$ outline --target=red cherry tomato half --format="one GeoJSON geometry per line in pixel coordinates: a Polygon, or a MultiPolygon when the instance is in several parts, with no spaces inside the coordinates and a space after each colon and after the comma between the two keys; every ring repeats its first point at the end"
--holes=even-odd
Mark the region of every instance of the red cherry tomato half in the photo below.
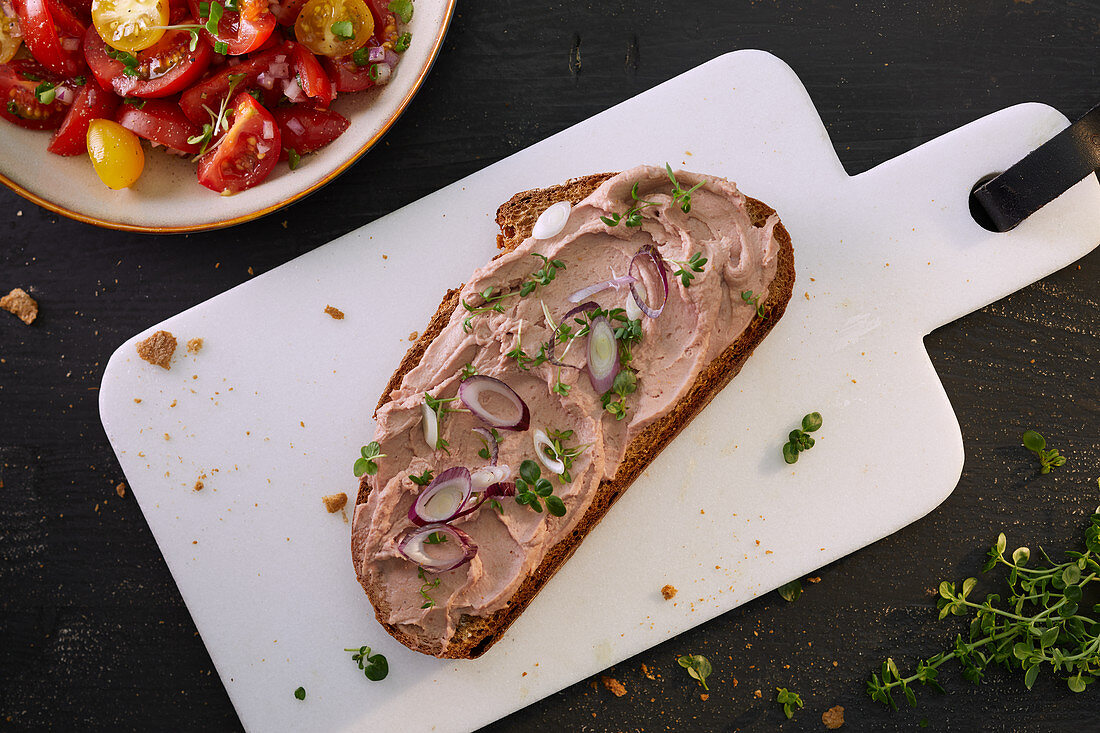
{"type": "Polygon", "coordinates": [[[292,49],[289,43],[284,43],[271,49],[255,55],[232,67],[222,67],[218,72],[187,90],[181,95],[180,105],[185,115],[194,122],[201,124],[209,122],[209,113],[204,109],[204,105],[214,110],[229,93],[232,83],[231,76],[243,75],[234,87],[234,91],[244,91],[254,86],[257,76],[268,69],[281,55],[283,63],[292,63],[292,49]]]}
{"type": "MultiPolygon", "coordinates": [[[[260,49],[271,35],[277,23],[275,17],[270,11],[268,0],[238,0],[239,13],[225,9],[218,23],[218,34],[211,34],[204,29],[201,34],[212,42],[226,43],[228,55],[240,55],[260,49]]],[[[193,17],[200,17],[199,0],[188,0],[193,17]]]]}
{"type": "Polygon", "coordinates": [[[67,108],[56,99],[48,105],[40,104],[35,89],[44,81],[57,83],[58,79],[32,60],[22,59],[0,66],[0,116],[16,125],[33,130],[45,130],[57,128],[63,121],[67,113],[67,108]]]}
{"type": "Polygon", "coordinates": [[[127,65],[110,55],[116,53],[108,47],[93,26],[88,28],[84,38],[84,52],[92,72],[102,85],[113,89],[118,95],[151,98],[170,96],[186,88],[197,81],[215,56],[210,46],[200,38],[194,52],[190,50],[191,36],[186,30],[170,30],[153,46],[134,55],[137,63],[130,66],[132,73],[126,73],[127,65]]]}
{"type": "Polygon", "coordinates": [[[201,134],[201,128],[186,118],[178,104],[170,100],[152,99],[139,106],[126,103],[121,105],[115,119],[119,124],[143,138],[168,148],[191,154],[199,153],[200,146],[187,140],[201,134]]]}
{"type": "Polygon", "coordinates": [[[312,108],[302,105],[276,108],[273,114],[280,128],[283,150],[294,149],[299,155],[315,151],[329,144],[341,135],[349,126],[349,120],[333,110],[329,109],[312,108]]]}
{"type": "Polygon", "coordinates": [[[293,26],[302,8],[308,0],[284,0],[276,11],[277,20],[280,25],[289,26],[293,26]]]}
{"type": "Polygon", "coordinates": [[[47,149],[51,153],[68,156],[83,154],[88,150],[86,140],[89,123],[94,119],[111,119],[120,100],[113,92],[102,88],[95,78],[91,78],[79,91],[60,127],[53,136],[47,149]]]}
{"type": "Polygon", "coordinates": [[[329,104],[336,98],[336,90],[326,71],[313,53],[301,44],[293,43],[293,51],[294,69],[303,93],[316,99],[325,106],[329,104]]]}
{"type": "Polygon", "coordinates": [[[85,61],[80,49],[81,40],[84,36],[86,27],[69,8],[58,0],[19,0],[15,5],[26,45],[36,60],[55,73],[65,77],[78,76],[85,66],[85,61]]]}
{"type": "Polygon", "coordinates": [[[271,114],[265,109],[247,92],[240,92],[234,100],[234,111],[232,124],[216,148],[205,154],[198,162],[198,179],[201,184],[212,190],[225,194],[237,193],[261,182],[270,174],[278,161],[281,148],[281,138],[279,128],[271,114]]]}

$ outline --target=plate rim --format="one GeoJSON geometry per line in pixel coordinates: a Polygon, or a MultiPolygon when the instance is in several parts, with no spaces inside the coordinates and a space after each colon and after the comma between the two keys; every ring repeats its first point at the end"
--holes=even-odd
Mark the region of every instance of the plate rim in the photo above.
{"type": "Polygon", "coordinates": [[[444,15],[430,50],[427,63],[418,75],[408,92],[378,130],[355,152],[345,161],[315,183],[273,204],[236,217],[203,223],[168,226],[151,226],[114,221],[97,217],[65,207],[29,190],[0,172],[0,183],[31,202],[52,212],[80,222],[116,231],[162,234],[190,233],[216,230],[238,225],[261,218],[290,205],[313,193],[342,174],[374,146],[398,120],[416,95],[433,67],[441,49],[450,25],[458,0],[446,0],[444,15]]]}

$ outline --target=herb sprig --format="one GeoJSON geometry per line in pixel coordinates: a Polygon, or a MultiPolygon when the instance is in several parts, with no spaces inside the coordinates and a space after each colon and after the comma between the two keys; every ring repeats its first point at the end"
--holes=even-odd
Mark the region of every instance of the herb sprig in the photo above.
{"type": "Polygon", "coordinates": [[[433,473],[431,469],[427,469],[420,475],[408,474],[411,481],[419,486],[427,486],[433,479],[433,473]]]}
{"type": "Polygon", "coordinates": [[[459,399],[457,395],[449,398],[436,398],[426,392],[424,394],[424,404],[436,415],[438,427],[438,435],[435,448],[438,450],[443,450],[449,453],[449,441],[443,438],[443,434],[442,426],[443,416],[448,413],[469,412],[469,410],[462,408],[451,408],[446,405],[459,399]]]}
{"type": "MultiPolygon", "coordinates": [[[[918,682],[944,692],[937,679],[940,666],[952,659],[957,659],[967,680],[980,684],[988,667],[997,664],[1024,673],[1024,685],[1030,690],[1044,665],[1064,678],[1071,692],[1081,692],[1100,675],[1100,618],[1082,613],[1081,604],[1086,587],[1100,577],[1100,508],[1096,509],[1084,534],[1085,552],[1066,551],[1067,562],[1055,563],[1039,548],[1044,560],[1039,567],[1026,567],[1032,555],[1027,547],[1019,547],[1006,559],[1007,539],[1002,532],[989,550],[983,573],[1003,564],[1009,570],[1007,582],[1010,594],[1002,601],[1001,594],[987,594],[983,603],[969,600],[978,582],[976,578],[965,579],[960,587],[946,581],[939,583],[939,617],[973,615],[967,636],[957,635],[951,649],[918,661],[914,673],[904,677],[891,657],[882,664],[881,674],[873,673],[866,690],[872,699],[896,709],[893,693],[900,691],[911,705],[917,704],[912,686],[918,682]]],[[[1091,610],[1100,611],[1100,603],[1091,610]]]]}
{"type": "Polygon", "coordinates": [[[706,181],[701,181],[694,186],[687,190],[682,189],[674,175],[670,166],[666,161],[666,172],[673,185],[673,202],[678,203],[684,213],[690,213],[691,209],[691,197],[693,193],[703,185],[706,181]]]}
{"type": "Polygon", "coordinates": [[[516,488],[516,494],[515,499],[517,504],[530,506],[535,511],[541,513],[543,509],[541,501],[545,501],[547,511],[552,515],[558,517],[564,516],[566,509],[564,503],[561,498],[553,494],[553,486],[549,480],[541,477],[541,469],[537,463],[529,459],[525,459],[521,464],[519,469],[520,477],[515,480],[516,488]]]}
{"type": "Polygon", "coordinates": [[[705,656],[696,654],[697,655],[686,655],[680,656],[677,660],[678,664],[686,669],[690,677],[698,681],[701,687],[705,690],[709,691],[709,687],[707,686],[706,679],[712,672],[712,665],[705,656]]]}
{"type": "Polygon", "coordinates": [[[696,252],[691,255],[687,261],[666,260],[672,264],[681,266],[673,272],[673,275],[680,278],[681,282],[684,287],[689,287],[692,281],[695,277],[695,273],[702,273],[708,260],[702,256],[702,252],[696,252]]]}
{"type": "Polygon", "coordinates": [[[1067,459],[1055,449],[1046,449],[1045,437],[1033,430],[1027,430],[1022,435],[1022,444],[1030,451],[1036,454],[1041,466],[1040,474],[1048,474],[1052,468],[1064,465],[1067,459]]]}
{"type": "Polygon", "coordinates": [[[637,377],[632,369],[624,369],[616,375],[611,389],[604,393],[601,397],[601,403],[605,410],[614,415],[618,421],[626,418],[627,408],[625,397],[637,390],[637,377]]]}
{"type": "Polygon", "coordinates": [[[547,435],[553,447],[545,449],[550,460],[560,460],[564,466],[564,470],[558,477],[563,484],[569,484],[572,480],[570,470],[574,462],[591,445],[570,446],[566,443],[574,437],[574,430],[561,431],[557,430],[550,430],[547,435]]]}
{"type": "Polygon", "coordinates": [[[188,143],[202,146],[193,160],[197,160],[209,150],[220,144],[221,138],[211,146],[211,142],[222,133],[229,130],[229,124],[227,114],[227,107],[230,99],[235,89],[247,75],[243,73],[228,75],[229,85],[226,96],[221,100],[218,112],[214,113],[209,107],[203,106],[212,119],[212,123],[205,123],[200,134],[188,138],[188,143]]]}
{"type": "Polygon", "coordinates": [[[428,609],[435,606],[435,601],[429,594],[430,591],[439,586],[441,579],[437,577],[429,581],[426,576],[423,568],[418,567],[418,576],[423,582],[419,589],[419,592],[425,600],[420,609],[428,609]]]}
{"type": "Polygon", "coordinates": [[[347,648],[343,650],[349,652],[353,652],[352,660],[358,663],[359,669],[363,670],[367,679],[373,681],[382,681],[388,674],[388,663],[386,657],[380,654],[371,655],[371,648],[365,645],[358,648],[347,648]]]}
{"type": "Polygon", "coordinates": [[[353,472],[356,477],[360,477],[364,474],[371,475],[375,475],[378,471],[376,460],[386,456],[380,453],[380,445],[377,441],[374,441],[362,447],[360,456],[355,462],[353,466],[353,472]]]}
{"type": "Polygon", "coordinates": [[[413,4],[412,0],[392,0],[387,6],[390,11],[395,13],[398,19],[403,23],[409,23],[413,15],[413,4]]]}
{"type": "Polygon", "coordinates": [[[640,198],[638,192],[639,182],[635,182],[631,190],[632,199],[636,202],[623,214],[611,213],[607,216],[600,216],[601,220],[609,226],[613,227],[618,225],[620,221],[624,222],[627,227],[639,227],[642,223],[642,211],[647,208],[657,205],[657,202],[650,201],[640,198]]]}
{"type": "Polygon", "coordinates": [[[763,304],[759,303],[759,295],[754,295],[753,291],[749,290],[741,292],[741,299],[755,308],[756,315],[763,318],[766,314],[763,304]]]}
{"type": "Polygon", "coordinates": [[[528,276],[529,279],[522,283],[519,292],[520,297],[525,297],[535,290],[539,285],[547,286],[555,279],[558,269],[566,269],[565,263],[560,259],[550,259],[546,256],[539,253],[531,253],[534,257],[538,258],[542,261],[543,265],[540,269],[528,276]]]}
{"type": "Polygon", "coordinates": [[[785,715],[788,720],[793,718],[796,709],[801,709],[805,706],[798,693],[789,691],[785,688],[777,688],[777,693],[776,702],[782,706],[785,715]]]}
{"type": "Polygon", "coordinates": [[[796,464],[800,452],[811,449],[816,441],[808,434],[819,429],[822,424],[822,416],[817,411],[803,416],[801,429],[796,429],[790,432],[788,441],[783,447],[782,451],[785,462],[789,464],[796,464]]]}

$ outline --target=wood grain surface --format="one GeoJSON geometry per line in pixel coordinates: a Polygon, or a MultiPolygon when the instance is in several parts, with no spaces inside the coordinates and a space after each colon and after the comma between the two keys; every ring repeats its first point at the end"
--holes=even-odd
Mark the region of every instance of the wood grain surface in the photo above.
{"type": "MultiPolygon", "coordinates": [[[[790,64],[806,84],[848,172],[860,172],[989,112],[1023,101],[1044,101],[1075,119],[1100,100],[1100,0],[827,1],[561,2],[482,0],[460,5],[443,52],[421,93],[383,143],[337,181],[291,208],[239,228],[199,235],[162,237],[115,233],[72,222],[0,190],[0,292],[23,286],[40,302],[41,314],[32,327],[0,312],[0,729],[229,731],[241,727],[137,505],[114,491],[122,476],[98,421],[97,388],[107,356],[128,336],[722,53],[741,48],[769,49],[790,64]]],[[[1100,383],[1100,250],[1058,273],[930,335],[926,343],[962,424],[967,459],[959,488],[938,510],[898,533],[823,569],[793,605],[769,594],[603,673],[626,688],[618,698],[594,677],[486,727],[486,732],[822,730],[821,712],[843,704],[849,730],[959,730],[1008,731],[1097,730],[1100,698],[1094,687],[1077,696],[1046,674],[1028,694],[1018,676],[992,670],[983,686],[970,685],[948,666],[945,695],[918,690],[919,707],[890,713],[863,694],[866,677],[889,655],[905,667],[949,645],[962,623],[938,622],[929,589],[976,573],[988,545],[1003,529],[1011,544],[1060,550],[1078,545],[1088,513],[1100,503],[1100,383]],[[1018,441],[1026,428],[1037,429],[1070,460],[1046,477],[1018,441]],[[678,653],[704,653],[715,667],[707,700],[675,661],[678,653]],[[776,686],[799,691],[807,706],[788,722],[774,701],[776,686]]]]}

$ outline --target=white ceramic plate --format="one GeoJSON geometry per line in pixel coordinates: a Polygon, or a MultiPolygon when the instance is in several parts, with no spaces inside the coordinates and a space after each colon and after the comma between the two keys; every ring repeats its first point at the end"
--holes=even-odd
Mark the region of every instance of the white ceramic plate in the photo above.
{"type": "Polygon", "coordinates": [[[188,159],[178,159],[146,146],[146,167],[139,181],[130,189],[115,192],[105,187],[95,174],[86,156],[61,157],[45,151],[51,135],[0,123],[0,181],[24,197],[48,209],[77,220],[114,229],[163,233],[208,230],[237,224],[263,216],[304,197],[339,175],[375,144],[401,114],[423,82],[440,49],[457,0],[416,0],[414,16],[407,28],[413,35],[412,43],[395,68],[390,84],[364,92],[341,95],[332,106],[352,122],[347,131],[331,144],[316,153],[303,157],[303,164],[294,172],[281,163],[264,183],[233,196],[222,197],[197,183],[195,164],[188,159]]]}

